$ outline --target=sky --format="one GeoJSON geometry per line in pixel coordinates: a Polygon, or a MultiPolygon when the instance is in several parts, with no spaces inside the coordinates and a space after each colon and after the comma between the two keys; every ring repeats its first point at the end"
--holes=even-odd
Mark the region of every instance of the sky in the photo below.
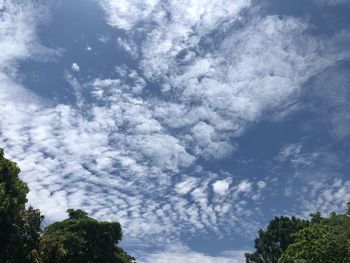
{"type": "Polygon", "coordinates": [[[47,224],[64,219],[68,208],[81,208],[98,220],[116,220],[122,224],[124,236],[122,246],[141,263],[183,262],[188,263],[244,263],[244,252],[252,251],[257,229],[265,227],[274,216],[293,215],[305,218],[312,212],[319,211],[326,215],[333,211],[342,212],[350,196],[350,0],[344,0],[99,0],[0,0],[0,147],[4,149],[7,157],[17,162],[21,169],[21,177],[30,187],[29,204],[42,210],[47,224]]]}

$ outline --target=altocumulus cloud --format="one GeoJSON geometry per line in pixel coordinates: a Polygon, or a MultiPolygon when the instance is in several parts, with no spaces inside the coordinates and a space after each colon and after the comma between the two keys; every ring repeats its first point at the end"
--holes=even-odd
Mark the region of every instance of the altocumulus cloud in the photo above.
{"type": "MultiPolygon", "coordinates": [[[[348,32],[338,32],[331,41],[309,34],[307,21],[291,17],[251,15],[249,20],[241,16],[241,12],[248,10],[252,4],[249,0],[231,1],[214,0],[208,1],[128,1],[104,0],[98,2],[106,13],[106,20],[110,25],[127,32],[125,39],[119,39],[118,43],[139,60],[139,72],[125,67],[116,68],[115,78],[97,78],[90,81],[81,81],[71,76],[66,77],[75,90],[78,105],[54,104],[36,96],[17,83],[16,61],[40,54],[56,54],[41,45],[36,35],[37,11],[29,0],[19,2],[1,1],[1,48],[9,51],[0,54],[0,106],[1,144],[10,156],[21,165],[23,179],[27,181],[31,189],[29,197],[31,204],[42,209],[50,220],[61,219],[68,207],[83,208],[96,217],[106,220],[119,220],[123,225],[128,241],[136,243],[146,240],[156,243],[165,243],[178,239],[181,233],[195,234],[212,232],[218,236],[232,232],[252,234],[258,222],[246,205],[260,198],[268,182],[236,179],[232,175],[218,174],[203,170],[199,161],[213,158],[222,159],[236,149],[235,139],[242,135],[249,124],[260,121],[271,110],[288,112],[300,94],[302,85],[311,77],[341,60],[349,57],[349,53],[337,45],[348,32]],[[147,83],[157,83],[161,95],[143,96],[147,83]],[[79,87],[89,91],[92,101],[84,100],[79,87]],[[137,46],[132,39],[135,35],[142,41],[137,46]],[[217,32],[221,37],[213,39],[217,32]]],[[[182,247],[148,256],[145,262],[163,262],[170,257],[176,262],[242,262],[232,256],[210,257],[182,247]]],[[[340,180],[333,182],[338,190],[325,192],[321,198],[331,199],[343,193],[340,180]]],[[[298,154],[298,147],[288,150],[298,154]]]]}
{"type": "MultiPolygon", "coordinates": [[[[61,104],[54,105],[32,94],[19,84],[15,82],[15,78],[4,70],[2,84],[1,141],[11,158],[17,160],[22,169],[22,178],[28,182],[31,189],[29,197],[31,204],[42,209],[50,220],[61,219],[67,207],[82,207],[102,219],[116,219],[122,222],[130,239],[141,240],[140,234],[146,239],[145,231],[156,240],[161,239],[167,240],[180,230],[203,231],[210,226],[234,224],[235,219],[234,214],[235,209],[243,210],[245,204],[232,206],[230,202],[233,194],[228,191],[227,195],[209,200],[211,189],[210,185],[218,179],[219,175],[213,174],[193,184],[186,196],[173,189],[178,180],[172,176],[195,163],[197,156],[188,152],[186,143],[169,132],[162,122],[155,116],[153,108],[162,101],[146,101],[140,95],[145,84],[144,80],[134,72],[127,69],[119,69],[120,75],[118,79],[96,79],[88,83],[79,83],[72,75],[67,78],[75,90],[79,107],[61,104]],[[94,99],[93,103],[87,103],[79,92],[81,86],[89,88],[94,99]],[[127,77],[133,86],[126,85],[123,81],[127,77]]],[[[28,38],[14,41],[25,48],[28,38]]],[[[18,21],[18,30],[29,23],[18,21]]],[[[11,6],[18,9],[23,8],[22,4],[11,6]]],[[[28,49],[24,54],[29,57],[32,55],[28,49]]],[[[13,55],[11,61],[22,58],[13,55]]],[[[182,180],[187,181],[191,176],[184,176],[182,180]]],[[[33,33],[36,28],[29,28],[33,33]]]]}
{"type": "MultiPolygon", "coordinates": [[[[335,55],[326,51],[336,47],[338,39],[342,39],[342,35],[335,37],[334,41],[326,41],[309,36],[306,32],[308,26],[304,21],[294,18],[273,16],[252,18],[243,29],[231,32],[224,29],[240,17],[238,12],[249,5],[249,1],[239,1],[225,6],[213,1],[202,3],[192,2],[187,9],[179,1],[172,1],[169,9],[160,2],[140,26],[145,34],[145,39],[140,48],[140,63],[146,78],[155,79],[162,84],[164,94],[171,93],[173,98],[170,102],[162,100],[156,104],[154,110],[157,118],[171,128],[181,129],[184,133],[181,139],[187,144],[196,145],[188,150],[193,154],[206,158],[221,158],[235,149],[231,142],[233,138],[241,135],[247,123],[257,120],[266,111],[286,108],[293,103],[299,94],[301,85],[312,76],[330,65],[348,56],[341,50],[335,55]],[[219,41],[214,48],[202,43],[210,41],[209,33],[217,29],[220,23],[226,23],[222,33],[226,33],[224,38],[219,41]],[[144,26],[147,22],[157,25],[152,27],[144,26]],[[183,19],[182,14],[186,17],[187,11],[190,19],[183,19]],[[160,15],[171,12],[172,16],[160,15]]],[[[113,19],[118,19],[119,12],[113,12],[113,19]]],[[[116,26],[123,29],[130,29],[118,24],[116,26]]],[[[136,26],[135,31],[140,30],[136,26]]]]}

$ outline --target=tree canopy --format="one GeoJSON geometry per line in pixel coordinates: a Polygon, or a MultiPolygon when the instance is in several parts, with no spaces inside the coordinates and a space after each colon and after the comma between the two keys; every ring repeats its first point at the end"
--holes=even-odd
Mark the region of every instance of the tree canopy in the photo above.
{"type": "Polygon", "coordinates": [[[68,209],[69,218],[63,221],[54,223],[46,228],[41,239],[41,248],[44,262],[61,263],[83,263],[87,262],[114,263],[133,263],[135,259],[127,255],[121,248],[117,247],[117,243],[122,239],[122,230],[119,222],[101,222],[89,217],[86,212],[79,210],[68,209]]]}
{"type": "Polygon", "coordinates": [[[283,263],[350,263],[350,255],[347,246],[346,240],[342,239],[340,234],[337,229],[326,224],[312,224],[293,235],[295,237],[295,241],[290,245],[288,247],[281,257],[279,262],[283,263]]]}
{"type": "Polygon", "coordinates": [[[30,207],[26,210],[25,205],[27,201],[26,196],[29,190],[26,184],[19,177],[20,170],[15,163],[5,158],[3,150],[0,149],[0,262],[12,263],[23,262],[39,262],[39,255],[40,225],[43,218],[40,214],[40,211],[30,207]]]}
{"type": "Polygon", "coordinates": [[[291,218],[282,216],[283,217],[276,217],[272,220],[270,222],[266,230],[260,230],[258,233],[258,237],[255,241],[255,246],[256,252],[249,254],[250,253],[245,254],[247,263],[277,263],[279,259],[282,254],[287,248],[289,244],[293,243],[294,239],[293,234],[304,228],[308,226],[309,222],[304,220],[298,219],[294,217],[291,218]]]}
{"type": "Polygon", "coordinates": [[[246,253],[246,262],[249,263],[350,263],[350,203],[348,203],[348,208],[346,214],[337,214],[333,212],[329,217],[323,217],[317,212],[310,215],[310,220],[303,220],[292,217],[275,217],[268,225],[266,230],[260,230],[255,241],[255,251],[252,253],[246,253]]]}

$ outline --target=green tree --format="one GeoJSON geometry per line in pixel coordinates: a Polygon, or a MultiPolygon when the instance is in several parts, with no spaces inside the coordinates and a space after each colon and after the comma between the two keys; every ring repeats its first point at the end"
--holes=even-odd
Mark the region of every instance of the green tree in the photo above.
{"type": "Polygon", "coordinates": [[[256,251],[252,253],[245,253],[246,263],[277,263],[279,258],[282,254],[287,248],[289,244],[293,243],[294,239],[293,234],[306,227],[310,224],[308,221],[303,220],[292,217],[291,218],[282,216],[283,217],[276,217],[272,220],[269,223],[266,230],[259,230],[258,234],[258,238],[255,239],[255,247],[256,251]]]}
{"type": "Polygon", "coordinates": [[[347,245],[347,242],[336,228],[323,223],[319,224],[312,224],[308,227],[303,229],[297,233],[293,235],[295,238],[295,242],[288,247],[281,257],[279,263],[350,263],[350,256],[347,245]]]}
{"type": "Polygon", "coordinates": [[[29,190],[27,186],[19,177],[20,170],[15,163],[5,158],[3,150],[0,149],[0,263],[35,262],[40,262],[39,253],[40,225],[43,218],[38,210],[32,208],[26,209],[25,205],[27,201],[26,196],[29,190]]]}
{"type": "Polygon", "coordinates": [[[127,254],[124,250],[116,245],[122,238],[122,230],[119,222],[100,222],[88,216],[86,212],[79,210],[68,209],[69,218],[60,222],[57,222],[47,227],[44,231],[41,240],[41,252],[44,263],[92,263],[96,262],[103,263],[130,263],[135,262],[135,259],[127,254]]]}
{"type": "Polygon", "coordinates": [[[337,232],[339,236],[338,238],[339,242],[342,242],[347,244],[348,250],[350,254],[350,212],[349,214],[350,203],[348,203],[348,209],[346,214],[340,214],[332,213],[330,217],[325,220],[324,223],[325,224],[334,228],[337,232]]]}

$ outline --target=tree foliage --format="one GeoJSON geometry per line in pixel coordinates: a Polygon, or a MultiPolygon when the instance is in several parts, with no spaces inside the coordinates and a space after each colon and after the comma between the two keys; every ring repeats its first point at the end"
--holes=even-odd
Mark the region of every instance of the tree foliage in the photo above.
{"type": "Polygon", "coordinates": [[[283,217],[276,217],[272,220],[270,222],[266,230],[259,230],[258,234],[258,238],[255,239],[255,247],[256,251],[250,254],[248,253],[245,255],[247,263],[277,263],[279,258],[282,254],[287,248],[289,244],[293,243],[294,239],[292,235],[307,226],[308,226],[309,222],[304,220],[298,219],[294,217],[291,218],[282,216],[283,217]]]}
{"type": "Polygon", "coordinates": [[[43,261],[53,263],[85,263],[89,262],[112,263],[129,263],[134,262],[134,259],[126,254],[121,248],[117,247],[117,243],[122,239],[122,230],[119,222],[101,222],[89,217],[86,212],[79,210],[68,209],[69,218],[63,221],[54,223],[45,229],[41,240],[41,245],[43,261]]]}
{"type": "Polygon", "coordinates": [[[341,234],[337,229],[326,224],[313,224],[295,234],[295,242],[288,246],[287,250],[283,254],[279,262],[282,263],[350,263],[350,255],[347,246],[347,242],[342,238],[341,234]]]}
{"type": "Polygon", "coordinates": [[[348,203],[348,209],[346,214],[337,214],[333,211],[329,217],[324,217],[318,212],[314,213],[310,215],[310,220],[307,221],[294,218],[282,217],[271,220],[266,230],[259,230],[258,237],[255,241],[255,246],[256,250],[253,254],[246,253],[246,260],[247,263],[303,263],[350,263],[350,203],[348,203]]]}
{"type": "Polygon", "coordinates": [[[40,211],[30,207],[26,210],[25,205],[27,201],[26,196],[29,190],[26,184],[19,177],[20,170],[15,163],[5,158],[4,155],[3,150],[0,149],[0,262],[12,263],[23,262],[40,262],[39,251],[40,225],[43,218],[40,214],[40,211]]]}
{"type": "Polygon", "coordinates": [[[0,213],[0,224],[9,224],[13,222],[25,208],[25,204],[27,201],[26,196],[29,190],[27,186],[24,182],[20,180],[19,175],[20,170],[15,163],[5,158],[3,150],[0,149],[0,213]]]}

